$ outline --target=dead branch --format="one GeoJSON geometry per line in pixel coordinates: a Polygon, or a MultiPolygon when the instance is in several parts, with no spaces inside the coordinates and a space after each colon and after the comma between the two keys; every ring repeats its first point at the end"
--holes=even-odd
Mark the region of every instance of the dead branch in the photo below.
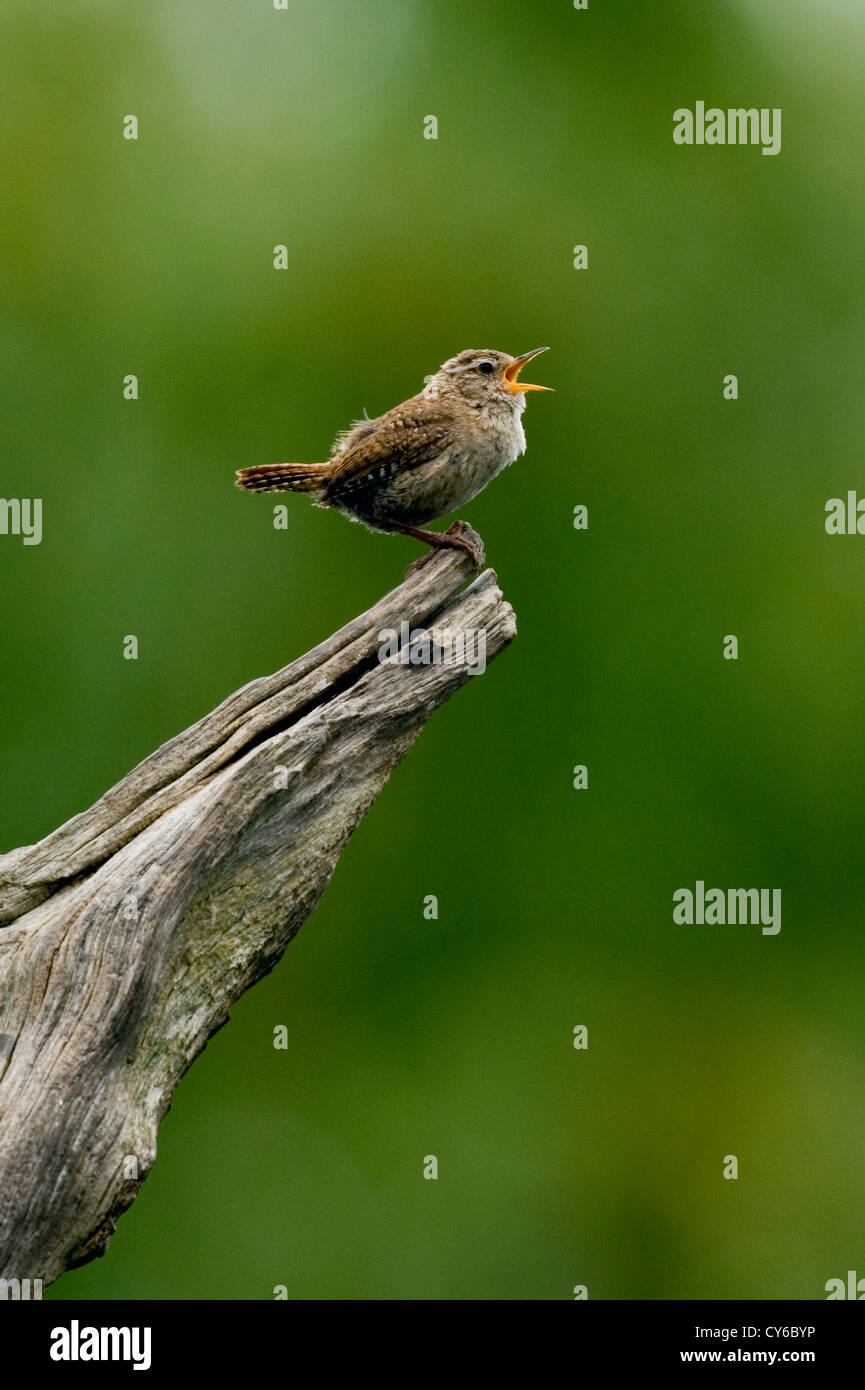
{"type": "Polygon", "coordinates": [[[464,661],[388,665],[377,659],[384,629],[444,627],[456,638],[483,632],[490,661],[515,635],[514,617],[489,570],[462,589],[471,569],[465,555],[447,551],[314,649],[275,674],[246,685],[193,726],[158,749],[92,806],[38,843],[0,856],[0,1006],[0,1264],[4,1278],[55,1280],[63,1271],[104,1253],[118,1217],[130,1204],[155,1159],[157,1131],[180,1078],[242,993],[271,969],[316,906],[347,840],[432,712],[472,676],[464,661]]]}

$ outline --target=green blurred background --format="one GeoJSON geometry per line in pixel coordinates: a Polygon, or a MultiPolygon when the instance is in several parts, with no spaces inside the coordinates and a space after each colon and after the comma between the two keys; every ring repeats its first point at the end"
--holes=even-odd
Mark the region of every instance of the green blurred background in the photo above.
{"type": "Polygon", "coordinates": [[[289,530],[273,530],[272,500],[238,493],[233,470],[258,462],[323,458],[338,427],[412,395],[443,360],[465,347],[552,348],[536,372],[557,394],[527,398],[528,454],[467,508],[520,623],[517,643],[437,714],[349,844],[320,907],[275,971],[244,998],[183,1081],[160,1133],[157,1163],[103,1259],[62,1278],[54,1297],[267,1299],[279,1283],[296,1299],[567,1299],[583,1283],[592,1298],[823,1298],[826,1280],[865,1268],[863,1034],[865,539],[824,534],[825,500],[862,488],[863,184],[865,17],[851,2],[611,3],[397,0],[231,3],[227,0],[14,4],[3,21],[3,496],[44,498],[43,544],[0,536],[3,712],[0,847],[32,842],[90,803],[140,759],[246,681],[282,666],[397,584],[417,545],[371,534],[292,497],[289,530]],[[701,877],[708,885],[782,888],[783,931],[673,925],[672,891],[701,877]],[[674,147],[672,112],[696,103],[783,108],[783,149],[674,147]],[[126,113],[140,117],[138,143],[120,138],[126,113]],[[739,375],[740,400],[722,400],[724,374],[739,375]],[[124,374],[140,376],[140,400],[122,399],[124,374]],[[739,636],[739,661],[721,659],[726,633],[739,636]],[[572,789],[574,764],[589,765],[589,790],[572,789]],[[139,661],[121,658],[126,633],[139,636],[139,661]],[[589,270],[572,269],[574,244],[589,246],[589,270]],[[273,270],[275,244],[288,245],[290,270],[273,270]],[[589,506],[589,530],[572,529],[575,504],[589,506]],[[739,1156],[739,1181],[721,1178],[728,1153],[739,1156]],[[427,1153],[439,1157],[438,1182],[421,1177],[427,1153]],[[579,1023],[589,1026],[588,1052],[570,1045],[579,1023]],[[439,921],[421,915],[429,893],[439,895],[439,921]],[[423,139],[425,115],[438,116],[439,140],[423,139]],[[289,1029],[288,1051],[272,1048],[277,1023],[289,1029]]]}

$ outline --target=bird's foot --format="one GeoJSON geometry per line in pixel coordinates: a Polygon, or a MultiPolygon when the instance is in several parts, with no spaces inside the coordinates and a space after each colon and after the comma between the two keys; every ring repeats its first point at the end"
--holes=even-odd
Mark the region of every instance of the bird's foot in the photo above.
{"type": "Polygon", "coordinates": [[[466,522],[457,519],[444,534],[449,537],[452,545],[468,554],[478,572],[483,568],[486,559],[483,541],[477,532],[466,522]]]}
{"type": "Polygon", "coordinates": [[[434,559],[439,550],[449,548],[460,550],[469,556],[477,573],[483,568],[485,561],[485,549],[481,538],[468,523],[457,519],[444,533],[426,533],[430,536],[435,535],[437,539],[428,542],[432,548],[424,555],[410,564],[405,571],[405,577],[420,570],[434,559]]]}

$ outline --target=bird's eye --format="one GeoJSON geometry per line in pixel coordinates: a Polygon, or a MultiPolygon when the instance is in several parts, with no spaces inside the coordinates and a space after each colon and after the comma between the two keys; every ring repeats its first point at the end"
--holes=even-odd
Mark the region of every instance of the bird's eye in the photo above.
{"type": "Polygon", "coordinates": [[[478,364],[478,371],[488,375],[494,373],[494,366],[489,362],[485,361],[478,364]]]}

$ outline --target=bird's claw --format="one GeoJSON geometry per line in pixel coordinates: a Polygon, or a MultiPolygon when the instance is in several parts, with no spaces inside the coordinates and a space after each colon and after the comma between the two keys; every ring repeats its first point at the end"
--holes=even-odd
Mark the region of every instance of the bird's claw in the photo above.
{"type": "Polygon", "coordinates": [[[457,519],[444,534],[452,538],[456,548],[463,550],[469,556],[473,563],[476,571],[480,571],[485,563],[485,548],[481,538],[468,523],[457,519]]]}
{"type": "Polygon", "coordinates": [[[485,550],[481,538],[467,522],[457,520],[443,533],[441,542],[409,565],[405,571],[405,578],[420,570],[430,563],[442,549],[457,549],[468,555],[477,573],[481,570],[485,562],[485,550]]]}

